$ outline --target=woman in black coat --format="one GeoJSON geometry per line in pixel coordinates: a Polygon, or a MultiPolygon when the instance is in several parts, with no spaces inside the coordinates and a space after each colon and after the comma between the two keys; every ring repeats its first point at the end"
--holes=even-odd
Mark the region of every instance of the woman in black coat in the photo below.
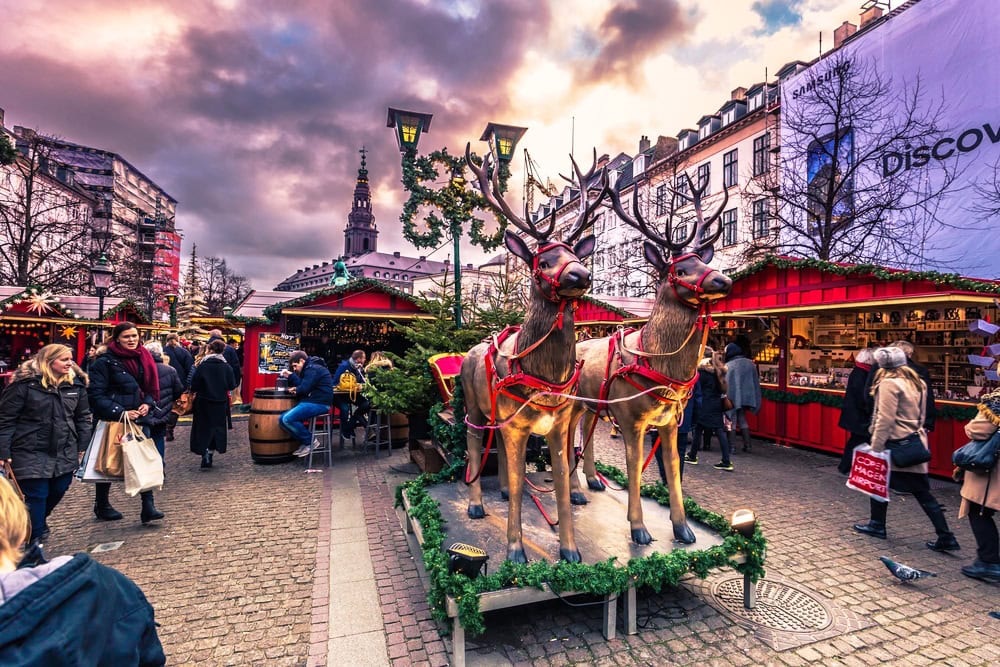
{"type": "MultiPolygon", "coordinates": [[[[107,421],[119,421],[123,412],[127,412],[130,418],[143,426],[148,433],[144,420],[159,398],[159,381],[157,367],[150,353],[141,345],[138,331],[135,325],[129,322],[122,322],[115,326],[105,352],[97,357],[91,366],[89,395],[91,406],[95,419],[107,421]]],[[[109,501],[110,483],[96,483],[95,488],[96,494],[94,511],[98,519],[108,521],[121,519],[123,515],[112,507],[109,501]]],[[[164,518],[164,514],[155,508],[152,491],[141,491],[142,505],[140,517],[143,524],[164,518]]]]}
{"type": "Polygon", "coordinates": [[[858,351],[855,357],[855,365],[848,378],[838,426],[850,433],[837,469],[844,475],[849,474],[853,460],[854,449],[870,440],[869,430],[872,404],[870,396],[866,392],[866,388],[870,388],[869,381],[874,361],[872,349],[865,348],[858,351]]]}
{"type": "Polygon", "coordinates": [[[720,470],[733,471],[734,467],[731,461],[731,449],[723,417],[722,397],[727,391],[725,362],[721,353],[716,353],[706,348],[706,357],[702,359],[698,369],[698,382],[701,390],[702,398],[695,416],[694,434],[691,452],[686,460],[687,464],[698,464],[697,453],[700,443],[707,451],[713,434],[718,437],[722,456],[722,461],[712,467],[720,470]]]}
{"type": "Polygon", "coordinates": [[[0,457],[10,463],[23,492],[30,515],[33,547],[44,541],[48,535],[46,520],[69,488],[81,454],[86,450],[91,434],[91,418],[86,389],[87,377],[73,361],[71,348],[56,343],[42,348],[34,358],[22,364],[0,398],[0,457]]]}
{"type": "Polygon", "coordinates": [[[236,380],[232,369],[224,358],[225,343],[219,338],[208,343],[208,353],[201,361],[195,370],[190,389],[195,394],[190,444],[191,451],[202,456],[201,469],[212,468],[214,452],[225,453],[227,448],[229,394],[236,386],[236,380]]]}

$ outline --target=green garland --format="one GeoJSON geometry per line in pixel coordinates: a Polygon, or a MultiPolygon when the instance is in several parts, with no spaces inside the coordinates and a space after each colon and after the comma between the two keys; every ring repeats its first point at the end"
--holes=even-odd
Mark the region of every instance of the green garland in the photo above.
{"type": "MultiPolygon", "coordinates": [[[[763,388],[761,392],[763,398],[778,403],[787,403],[801,405],[815,403],[831,407],[841,408],[844,400],[844,395],[840,393],[810,391],[798,392],[791,392],[774,389],[763,388]]],[[[974,406],[968,406],[936,405],[936,413],[938,418],[962,421],[968,421],[976,416],[978,409],[974,406]]]]}
{"type": "Polygon", "coordinates": [[[768,266],[793,269],[810,268],[842,276],[857,275],[868,275],[884,281],[928,281],[938,286],[945,286],[967,291],[995,294],[1000,294],[1000,282],[976,280],[965,278],[956,273],[943,273],[935,271],[912,271],[900,269],[889,269],[873,264],[858,264],[854,265],[840,264],[817,259],[800,258],[769,255],[745,268],[728,275],[735,281],[757,273],[768,266]]]}
{"type": "MultiPolygon", "coordinates": [[[[538,561],[527,564],[515,564],[505,560],[494,573],[470,579],[460,574],[448,574],[447,555],[443,549],[447,531],[438,506],[426,489],[437,483],[454,482],[464,468],[464,460],[458,458],[436,475],[425,474],[396,488],[396,504],[401,507],[404,491],[411,505],[409,515],[420,524],[423,537],[423,561],[430,580],[428,601],[433,617],[443,623],[447,621],[446,598],[450,596],[457,601],[460,620],[464,628],[474,636],[486,631],[479,607],[479,594],[511,587],[541,587],[547,583],[555,592],[576,591],[595,595],[622,594],[630,586],[648,586],[659,592],[664,586],[675,586],[685,573],[692,572],[704,579],[713,568],[732,567],[756,581],[763,577],[766,542],[758,526],[752,537],[746,538],[733,531],[724,517],[703,509],[688,497],[683,503],[687,516],[719,532],[724,538],[723,544],[698,551],[678,549],[668,553],[630,559],[625,567],[617,565],[614,558],[594,564],[538,561]],[[740,551],[747,557],[744,563],[736,564],[732,559],[740,551]]],[[[641,495],[654,499],[662,505],[669,505],[669,493],[662,483],[641,485],[641,495]]],[[[615,468],[598,463],[598,471],[622,485],[628,483],[625,474],[615,468]]]]}
{"type": "MultiPolygon", "coordinates": [[[[450,156],[445,148],[417,158],[414,151],[407,151],[402,157],[402,179],[404,188],[412,194],[404,205],[400,216],[404,237],[417,248],[432,248],[440,245],[446,231],[450,237],[461,234],[465,225],[469,224],[468,232],[471,242],[487,251],[494,250],[502,244],[507,220],[495,210],[481,193],[465,185],[464,176],[466,165],[465,157],[450,156]],[[498,230],[492,234],[484,234],[485,222],[474,215],[476,210],[487,210],[492,212],[498,224],[498,230]],[[449,175],[461,175],[461,179],[451,177],[448,184],[439,188],[424,186],[425,182],[437,180],[442,172],[449,175]],[[423,221],[424,231],[419,230],[413,220],[420,208],[429,206],[436,210],[426,214],[423,221]]],[[[509,175],[509,168],[506,163],[501,161],[498,179],[503,190],[509,175]]],[[[482,159],[473,154],[472,159],[476,165],[482,165],[482,159]]]]}

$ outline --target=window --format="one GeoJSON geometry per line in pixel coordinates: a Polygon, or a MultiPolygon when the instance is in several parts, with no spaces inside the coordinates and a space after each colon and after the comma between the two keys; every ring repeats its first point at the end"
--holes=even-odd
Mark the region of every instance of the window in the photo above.
{"type": "Polygon", "coordinates": [[[687,234],[687,226],[688,222],[686,219],[682,219],[675,223],[673,230],[673,241],[676,243],[680,243],[686,240],[687,234]]]}
{"type": "Polygon", "coordinates": [[[737,210],[733,208],[723,212],[722,217],[722,243],[723,247],[735,245],[737,241],[737,230],[736,226],[737,216],[737,210]]]}
{"type": "Polygon", "coordinates": [[[687,182],[687,176],[684,174],[679,174],[675,179],[675,190],[678,194],[682,195],[688,193],[687,182]]]}
{"type": "Polygon", "coordinates": [[[733,122],[735,118],[735,108],[723,112],[722,119],[722,125],[724,126],[729,124],[733,122]]]}
{"type": "Polygon", "coordinates": [[[754,239],[758,239],[769,235],[769,215],[767,199],[760,199],[752,202],[752,234],[754,239]]]}
{"type": "Polygon", "coordinates": [[[707,195],[711,193],[710,183],[711,171],[711,163],[706,163],[698,166],[698,187],[706,186],[705,187],[703,194],[707,195]]]}
{"type": "Polygon", "coordinates": [[[762,105],[763,97],[763,92],[758,92],[748,98],[748,111],[754,111],[762,105]]]}
{"type": "Polygon", "coordinates": [[[376,270],[373,274],[374,279],[375,278],[379,278],[380,277],[380,273],[377,271],[376,270]]]}
{"type": "Polygon", "coordinates": [[[665,215],[667,211],[667,203],[666,199],[667,195],[667,188],[666,184],[659,184],[656,189],[656,215],[659,216],[665,215]]]}
{"type": "Polygon", "coordinates": [[[754,176],[764,174],[768,172],[770,163],[769,159],[770,141],[770,134],[766,132],[764,134],[756,138],[753,143],[753,172],[754,176]]]}
{"type": "Polygon", "coordinates": [[[711,132],[711,123],[709,122],[699,128],[699,132],[698,135],[700,140],[706,138],[711,132]]]}
{"type": "Polygon", "coordinates": [[[728,188],[737,185],[738,177],[738,148],[724,154],[723,159],[723,187],[728,188]]]}

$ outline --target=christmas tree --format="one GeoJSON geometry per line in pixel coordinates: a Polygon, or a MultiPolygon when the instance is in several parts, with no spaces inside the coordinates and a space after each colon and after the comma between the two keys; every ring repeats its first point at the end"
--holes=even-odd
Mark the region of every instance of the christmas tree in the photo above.
{"type": "Polygon", "coordinates": [[[196,336],[207,337],[208,332],[193,324],[192,318],[207,316],[208,310],[198,275],[197,251],[196,244],[193,244],[186,275],[184,279],[181,294],[176,308],[177,314],[179,333],[182,337],[189,338],[196,336]]]}

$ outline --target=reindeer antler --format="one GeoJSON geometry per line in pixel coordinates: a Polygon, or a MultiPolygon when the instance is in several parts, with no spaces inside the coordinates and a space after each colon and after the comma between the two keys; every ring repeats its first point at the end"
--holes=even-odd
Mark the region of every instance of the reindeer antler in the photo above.
{"type": "Polygon", "coordinates": [[[619,217],[627,224],[637,230],[654,243],[669,250],[671,254],[675,256],[681,254],[686,246],[691,243],[697,230],[693,229],[682,242],[673,242],[672,224],[675,211],[675,199],[678,194],[673,188],[668,188],[673,195],[670,204],[665,225],[665,235],[661,235],[652,229],[639,211],[638,192],[634,192],[633,201],[633,210],[634,218],[630,217],[625,211],[621,204],[619,194],[613,189],[609,189],[614,209],[619,217]]]}
{"type": "MultiPolygon", "coordinates": [[[[701,202],[702,197],[709,184],[708,179],[696,189],[689,174],[685,172],[688,187],[692,194],[689,196],[682,192],[675,193],[694,204],[697,221],[696,229],[698,230],[698,243],[693,252],[701,254],[707,249],[712,248],[722,233],[722,226],[721,221],[714,232],[709,233],[710,226],[719,219],[728,201],[728,189],[723,187],[723,199],[721,205],[706,221],[704,217],[701,202]]],[[[710,261],[710,256],[706,261],[710,261]]]]}
{"type": "Polygon", "coordinates": [[[489,204],[502,213],[510,223],[526,234],[534,238],[540,243],[545,242],[555,227],[555,210],[553,212],[548,225],[544,231],[537,229],[534,225],[515,213],[500,193],[499,178],[499,168],[493,168],[492,180],[489,173],[493,159],[492,152],[488,152],[484,157],[482,167],[477,167],[471,158],[471,144],[467,142],[466,153],[466,163],[476,177],[480,191],[489,204]]]}
{"type": "MultiPolygon", "coordinates": [[[[576,175],[576,179],[580,192],[580,213],[574,225],[568,233],[565,240],[569,243],[575,242],[586,228],[591,225],[590,218],[605,196],[609,191],[609,181],[606,167],[601,168],[600,184],[601,188],[596,199],[589,204],[589,185],[597,167],[596,147],[594,147],[592,165],[586,174],[582,173],[571,153],[570,159],[576,175]]],[[[572,184],[573,180],[559,174],[572,184]]]]}

